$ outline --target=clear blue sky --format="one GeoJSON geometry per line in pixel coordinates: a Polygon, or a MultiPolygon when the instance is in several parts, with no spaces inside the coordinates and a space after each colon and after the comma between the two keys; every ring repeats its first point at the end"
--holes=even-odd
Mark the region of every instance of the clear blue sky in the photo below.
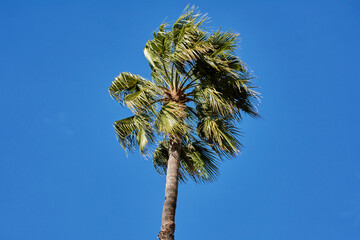
{"type": "Polygon", "coordinates": [[[360,91],[360,6],[359,0],[259,1],[75,1],[12,1],[0,1],[0,127],[0,239],[7,240],[126,240],[156,239],[159,230],[164,193],[165,178],[156,173],[150,160],[144,160],[138,151],[127,157],[117,142],[112,126],[112,122],[130,115],[108,96],[108,88],[115,76],[124,71],[150,76],[149,67],[143,55],[143,47],[154,31],[164,20],[171,21],[176,19],[188,3],[197,5],[203,13],[208,13],[212,20],[210,24],[214,29],[220,26],[240,33],[242,40],[239,54],[257,76],[256,82],[262,95],[261,120],[246,118],[242,124],[244,151],[238,158],[223,163],[219,180],[213,184],[198,185],[191,183],[180,186],[177,213],[176,239],[294,240],[360,240],[360,159],[359,155],[360,91]]]}

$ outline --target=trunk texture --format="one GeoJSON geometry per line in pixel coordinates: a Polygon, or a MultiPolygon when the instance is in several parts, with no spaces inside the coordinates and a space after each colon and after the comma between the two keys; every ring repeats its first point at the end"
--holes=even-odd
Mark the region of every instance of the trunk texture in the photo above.
{"type": "Polygon", "coordinates": [[[178,187],[178,173],[180,162],[181,144],[181,140],[177,138],[178,139],[170,139],[169,152],[169,157],[168,162],[166,179],[165,196],[165,201],[163,206],[161,230],[158,236],[159,240],[174,240],[175,224],[175,214],[177,201],[178,187]]]}

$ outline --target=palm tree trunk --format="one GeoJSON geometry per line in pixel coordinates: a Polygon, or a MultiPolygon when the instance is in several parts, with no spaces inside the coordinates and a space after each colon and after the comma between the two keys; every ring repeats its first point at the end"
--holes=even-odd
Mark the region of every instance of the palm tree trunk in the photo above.
{"type": "Polygon", "coordinates": [[[178,187],[178,172],[180,163],[181,143],[181,139],[177,138],[171,138],[169,148],[169,156],[167,170],[166,180],[165,197],[165,201],[163,206],[161,230],[158,236],[159,240],[174,240],[175,224],[175,214],[177,201],[178,187]]]}

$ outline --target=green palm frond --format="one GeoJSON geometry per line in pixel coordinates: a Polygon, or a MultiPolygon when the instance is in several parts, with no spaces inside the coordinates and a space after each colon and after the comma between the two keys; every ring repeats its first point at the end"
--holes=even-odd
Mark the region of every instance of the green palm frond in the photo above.
{"type": "Polygon", "coordinates": [[[195,99],[197,99],[198,110],[201,111],[199,108],[203,110],[207,109],[209,114],[207,115],[219,115],[224,117],[229,115],[230,114],[234,114],[234,106],[223,97],[221,92],[220,92],[213,87],[198,87],[194,89],[190,95],[195,97],[195,99]]]}
{"type": "Polygon", "coordinates": [[[188,174],[186,175],[196,182],[211,182],[215,180],[218,174],[218,168],[219,160],[217,154],[211,149],[207,147],[207,145],[198,141],[190,142],[183,147],[183,159],[181,162],[181,169],[188,174]]]}
{"type": "Polygon", "coordinates": [[[173,135],[176,136],[180,136],[188,131],[186,124],[183,120],[186,116],[186,106],[183,104],[172,101],[167,101],[169,102],[164,103],[158,113],[155,122],[155,127],[159,132],[165,134],[163,135],[169,136],[173,135]]]}
{"type": "Polygon", "coordinates": [[[172,48],[172,36],[170,32],[166,30],[166,24],[162,24],[159,28],[158,32],[154,32],[154,38],[146,43],[144,50],[144,54],[149,62],[151,69],[152,67],[153,74],[156,74],[154,78],[158,84],[162,82],[168,84],[166,85],[170,87],[171,81],[170,56],[172,48]],[[161,77],[161,79],[157,78],[161,77]]]}
{"type": "Polygon", "coordinates": [[[196,9],[193,5],[192,7],[188,6],[187,6],[184,11],[182,15],[177,19],[173,25],[172,29],[172,33],[174,41],[175,46],[176,45],[180,42],[182,42],[187,38],[193,38],[200,32],[204,32],[202,28],[207,19],[207,16],[196,13],[196,9]]]}
{"type": "Polygon", "coordinates": [[[229,56],[233,55],[236,49],[239,42],[238,38],[239,34],[229,31],[225,32],[221,32],[221,28],[220,28],[215,32],[209,35],[208,41],[212,44],[214,48],[214,52],[210,55],[213,56],[229,56]]]}
{"type": "Polygon", "coordinates": [[[125,73],[121,73],[118,77],[116,77],[109,89],[109,91],[110,95],[118,101],[122,102],[124,97],[125,96],[136,91],[138,88],[139,83],[146,81],[145,79],[138,75],[134,75],[130,73],[124,72],[125,73]]]}
{"type": "Polygon", "coordinates": [[[154,167],[158,173],[162,175],[166,175],[167,166],[167,162],[169,157],[169,141],[167,140],[166,140],[159,142],[159,143],[157,147],[154,152],[153,157],[153,163],[154,167]]]}
{"type": "Polygon", "coordinates": [[[136,115],[115,122],[114,125],[115,131],[118,137],[118,141],[125,151],[130,149],[130,151],[134,150],[136,146],[139,146],[140,150],[144,153],[147,145],[154,141],[154,133],[152,129],[151,122],[152,122],[151,117],[145,113],[140,114],[136,115]]]}
{"type": "Polygon", "coordinates": [[[186,65],[191,63],[197,59],[199,59],[204,53],[208,52],[212,49],[212,45],[207,41],[207,33],[202,27],[208,18],[204,15],[201,15],[195,12],[195,7],[188,7],[185,11],[183,15],[173,24],[172,32],[173,36],[173,51],[171,59],[176,69],[182,73],[186,73],[186,65]]]}
{"type": "MultiPolygon", "coordinates": [[[[190,179],[196,182],[211,182],[215,180],[218,174],[218,168],[219,160],[216,153],[209,148],[205,144],[198,141],[193,141],[191,142],[183,142],[179,172],[179,178],[182,182],[186,182],[190,179]]],[[[162,175],[166,175],[167,167],[167,162],[169,157],[168,152],[169,146],[169,142],[170,141],[166,140],[161,142],[156,149],[153,156],[153,164],[158,173],[162,175]]]]}
{"type": "Polygon", "coordinates": [[[247,78],[246,80],[240,79],[232,79],[231,81],[225,82],[222,84],[218,84],[216,88],[219,91],[223,93],[223,99],[227,102],[233,107],[234,115],[241,119],[241,113],[243,112],[253,117],[259,117],[259,115],[256,106],[259,99],[259,94],[253,90],[253,88],[250,84],[250,82],[247,78]]]}
{"type": "Polygon", "coordinates": [[[114,97],[118,101],[122,103],[128,107],[133,112],[148,110],[154,113],[155,109],[152,104],[158,100],[160,91],[153,83],[145,79],[138,75],[133,75],[130,73],[123,73],[116,77],[109,89],[110,95],[114,97]]]}
{"type": "Polygon", "coordinates": [[[223,118],[218,118],[209,116],[201,119],[197,126],[197,130],[198,136],[210,145],[214,150],[220,154],[223,154],[228,157],[237,155],[242,147],[242,146],[238,139],[239,134],[240,136],[240,131],[233,125],[229,119],[223,118]]]}
{"type": "Polygon", "coordinates": [[[217,96],[221,96],[222,101],[217,103],[222,103],[228,107],[224,108],[230,111],[228,112],[240,118],[241,118],[241,110],[253,117],[258,117],[258,113],[256,107],[259,98],[258,93],[254,91],[250,81],[252,78],[248,72],[233,70],[233,68],[244,68],[245,66],[239,63],[237,67],[225,66],[219,67],[215,61],[211,61],[208,64],[207,60],[199,60],[193,70],[196,77],[200,80],[198,84],[199,88],[194,89],[194,92],[203,92],[207,89],[213,89],[211,95],[215,101],[216,99],[215,92],[217,96]],[[233,73],[229,73],[230,70],[233,73]]]}

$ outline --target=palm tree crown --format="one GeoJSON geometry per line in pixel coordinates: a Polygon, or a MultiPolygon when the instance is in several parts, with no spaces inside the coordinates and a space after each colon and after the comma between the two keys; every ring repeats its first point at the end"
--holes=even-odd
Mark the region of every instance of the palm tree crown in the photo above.
{"type": "Polygon", "coordinates": [[[225,158],[236,156],[242,146],[238,139],[240,131],[236,125],[245,113],[253,117],[257,117],[258,113],[255,106],[259,96],[253,89],[251,82],[252,77],[246,66],[235,54],[238,43],[238,34],[229,31],[223,32],[220,29],[209,34],[205,27],[207,19],[205,15],[196,14],[194,7],[186,9],[182,16],[171,26],[163,23],[154,34],[153,39],[147,42],[144,49],[144,53],[152,70],[151,74],[152,80],[147,80],[140,76],[125,72],[116,77],[109,89],[110,95],[133,112],[133,116],[115,122],[114,126],[119,142],[125,150],[133,150],[138,146],[145,155],[149,150],[149,146],[157,144],[153,156],[153,163],[156,170],[162,174],[166,174],[167,164],[169,157],[169,142],[173,139],[179,139],[181,143],[179,174],[179,180],[184,181],[191,179],[197,182],[213,181],[218,173],[218,163],[225,158]]]}

